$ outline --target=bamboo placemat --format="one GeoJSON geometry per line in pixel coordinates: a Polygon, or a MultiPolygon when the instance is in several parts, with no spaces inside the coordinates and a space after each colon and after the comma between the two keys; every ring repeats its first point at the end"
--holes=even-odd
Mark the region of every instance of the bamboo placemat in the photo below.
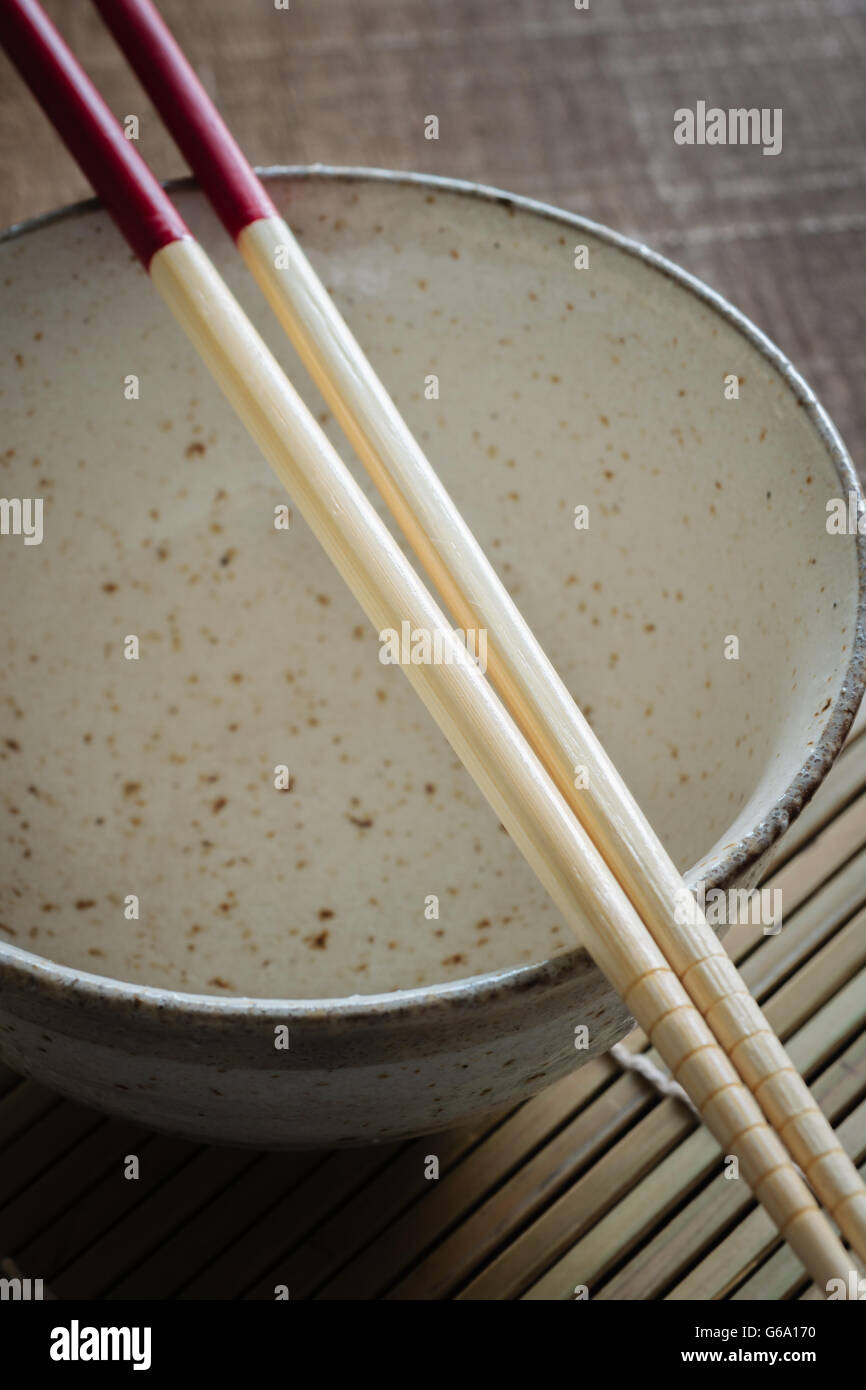
{"type": "MultiPolygon", "coordinates": [[[[584,1284],[596,1300],[786,1299],[815,1296],[806,1277],[742,1183],[725,1179],[719,1147],[679,1100],[661,1097],[650,1082],[607,1056],[585,1066],[495,1122],[399,1144],[343,1152],[276,1155],[198,1146],[146,1132],[131,1123],[102,1117],[6,1070],[0,1071],[0,1249],[27,1277],[42,1278],[58,1299],[271,1299],[280,1284],[296,1299],[568,1299],[584,1284]],[[126,1154],[140,1157],[141,1178],[129,1183],[122,1174],[126,1154]],[[440,1179],[425,1179],[425,1158],[439,1157],[440,1179]]],[[[727,945],[856,1162],[866,1164],[866,720],[861,717],[837,765],[782,847],[765,886],[782,889],[785,925],[775,938],[752,925],[731,928],[727,945]]],[[[628,1051],[654,1058],[639,1030],[626,1041],[628,1051]]]]}

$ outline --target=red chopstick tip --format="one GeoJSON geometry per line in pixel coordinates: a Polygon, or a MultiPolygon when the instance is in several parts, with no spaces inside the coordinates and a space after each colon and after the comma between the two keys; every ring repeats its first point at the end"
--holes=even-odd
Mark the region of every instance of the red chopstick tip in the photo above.
{"type": "Polygon", "coordinates": [[[190,63],[151,0],[93,0],[99,12],[156,107],[229,234],[236,240],[249,223],[280,215],[234,139],[190,63]]]}
{"type": "Polygon", "coordinates": [[[36,0],[2,0],[0,7],[0,42],[146,269],[156,252],[166,245],[191,236],[188,227],[135,148],[123,135],[120,125],[36,0]]]}

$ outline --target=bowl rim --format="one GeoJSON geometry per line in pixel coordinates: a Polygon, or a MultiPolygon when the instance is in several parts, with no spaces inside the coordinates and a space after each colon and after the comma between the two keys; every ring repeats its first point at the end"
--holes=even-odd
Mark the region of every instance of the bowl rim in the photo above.
{"type": "MultiPolygon", "coordinates": [[[[586,967],[587,952],[580,946],[551,959],[440,983],[374,994],[296,999],[231,995],[215,996],[144,985],[79,970],[0,940],[0,963],[28,978],[32,986],[94,1003],[154,1008],[164,1021],[167,1015],[200,1020],[300,1019],[333,1021],[336,1014],[357,1023],[380,1023],[448,1005],[464,1008],[518,992],[563,984],[586,967]]],[[[468,197],[532,215],[584,233],[654,269],[691,294],[745,337],[773,368],[804,411],[833,464],[844,493],[855,493],[858,517],[866,511],[866,499],[848,451],[829,416],[785,353],[723,295],[649,246],[593,220],[545,202],[488,185],[445,176],[372,167],[313,164],[256,166],[256,173],[266,181],[368,182],[410,186],[468,197]]],[[[866,533],[855,534],[858,575],[858,602],[850,658],[839,694],[803,766],[755,827],[710,862],[700,861],[683,875],[686,883],[723,888],[765,854],[811,799],[841,749],[866,687],[866,533]]],[[[106,210],[98,198],[89,198],[31,217],[0,231],[0,245],[63,221],[106,210]]],[[[163,181],[168,192],[196,190],[199,182],[191,175],[163,181]]]]}

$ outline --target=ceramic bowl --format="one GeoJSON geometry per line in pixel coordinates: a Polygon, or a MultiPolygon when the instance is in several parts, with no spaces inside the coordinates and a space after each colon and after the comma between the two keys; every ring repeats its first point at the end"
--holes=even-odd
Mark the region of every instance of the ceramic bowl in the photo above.
{"type": "MultiPolygon", "coordinates": [[[[285,497],[101,210],[90,203],[12,230],[0,245],[4,401],[3,670],[0,688],[3,842],[0,882],[0,1051],[8,1065],[84,1102],[193,1139],[273,1148],[362,1144],[457,1125],[518,1102],[624,1037],[632,1020],[557,915],[397,670],[377,661],[377,641],[297,515],[274,525],[285,497]]],[[[818,786],[840,746],[863,691],[863,538],[827,529],[827,501],[859,496],[850,461],[830,422],[782,354],[721,298],[648,250],[572,215],[494,191],[427,177],[315,168],[269,171],[269,186],[469,522],[692,886],[754,886],[772,846],[818,786]]],[[[196,189],[175,186],[181,209],[335,441],[340,437],[196,189]]]]}

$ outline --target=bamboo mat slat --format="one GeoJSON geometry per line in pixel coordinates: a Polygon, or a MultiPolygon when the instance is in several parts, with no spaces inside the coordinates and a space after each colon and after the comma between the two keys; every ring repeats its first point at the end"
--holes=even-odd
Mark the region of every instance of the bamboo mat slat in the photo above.
{"type": "Polygon", "coordinates": [[[848,806],[812,840],[806,843],[797,856],[780,869],[768,886],[781,888],[784,911],[791,913],[810,895],[816,891],[834,871],[863,847],[866,830],[866,794],[848,806]]]}
{"type": "Polygon", "coordinates": [[[134,1269],[113,1286],[108,1296],[112,1299],[148,1298],[152,1289],[159,1288],[164,1299],[174,1297],[185,1282],[197,1272],[206,1268],[249,1227],[277,1205],[286,1192],[302,1181],[320,1160],[315,1154],[305,1152],[297,1155],[266,1155],[241,1172],[223,1193],[219,1193],[204,1205],[134,1269]]]}
{"type": "Polygon", "coordinates": [[[61,1103],[58,1097],[48,1089],[30,1081],[19,1081],[19,1084],[9,1090],[0,1103],[0,1134],[3,1138],[3,1153],[7,1152],[10,1145],[34,1123],[50,1110],[61,1103]]]}
{"type": "Polygon", "coordinates": [[[9,1068],[0,1063],[0,1099],[15,1087],[21,1083],[21,1077],[9,1068]]]}
{"type": "Polygon", "coordinates": [[[415,1271],[390,1290],[389,1297],[397,1299],[445,1297],[462,1275],[467,1275],[486,1251],[493,1250],[503,1237],[529,1218],[547,1200],[582,1171],[600,1153],[605,1151],[652,1103],[645,1084],[634,1075],[621,1078],[536,1155],[525,1160],[521,1168],[491,1198],[457,1227],[415,1271]]]}
{"type": "Polygon", "coordinates": [[[866,932],[864,928],[865,914],[859,913],[772,996],[774,1016],[787,1020],[780,1030],[783,1037],[787,1035],[791,1020],[804,1021],[854,975],[866,959],[866,932]]]}
{"type": "MultiPolygon", "coordinates": [[[[181,1297],[187,1299],[239,1297],[290,1248],[305,1241],[320,1222],[365,1185],[399,1150],[399,1145],[388,1145],[381,1148],[342,1152],[326,1158],[286,1197],[257,1222],[247,1228],[238,1240],[205,1270],[201,1272],[183,1289],[181,1297]]],[[[275,1278],[275,1283],[286,1281],[275,1278]]]]}
{"type": "Polygon", "coordinates": [[[619,1076],[618,1068],[604,1057],[559,1082],[525,1104],[479,1146],[469,1159],[446,1174],[420,1203],[416,1203],[394,1227],[375,1241],[317,1294],[324,1298],[367,1297],[382,1292],[406,1267],[408,1260],[421,1254],[426,1246],[458,1222],[478,1203],[479,1192],[505,1179],[518,1162],[544,1143],[577,1111],[619,1076]]]}
{"type": "Polygon", "coordinates": [[[37,1231],[51,1225],[71,1203],[77,1202],[94,1180],[94,1175],[100,1175],[113,1165],[118,1152],[129,1152],[132,1146],[137,1150],[146,1133],[139,1127],[123,1121],[103,1121],[83,1140],[75,1144],[40,1176],[29,1182],[17,1196],[0,1208],[0,1230],[11,1248],[16,1248],[37,1231]]]}
{"type": "MultiPolygon", "coordinates": [[[[462,1298],[497,1300],[514,1297],[576,1238],[589,1228],[596,1233],[606,1219],[610,1229],[611,1217],[604,1214],[647,1175],[646,1182],[659,1171],[669,1153],[694,1124],[688,1111],[675,1100],[665,1100],[643,1121],[636,1126],[582,1178],[551,1206],[494,1261],[458,1294],[462,1298]]],[[[661,1183],[662,1206],[670,1194],[661,1183]]],[[[635,1239],[640,1233],[639,1212],[635,1224],[635,1239]]]]}
{"type": "Polygon", "coordinates": [[[193,1155],[195,1147],[186,1143],[157,1136],[135,1149],[143,1162],[141,1177],[133,1184],[122,1177],[122,1162],[128,1150],[114,1139],[116,1145],[110,1166],[82,1193],[67,1189],[62,1171],[57,1183],[68,1197],[62,1215],[49,1225],[34,1230],[24,1244],[16,1249],[22,1269],[44,1271],[41,1276],[52,1281],[75,1260],[80,1253],[100,1240],[113,1225],[126,1217],[134,1203],[142,1201],[159,1187],[193,1155]]]}
{"type": "Polygon", "coordinates": [[[53,1106],[0,1153],[0,1193],[3,1199],[13,1199],[19,1190],[37,1177],[61,1155],[98,1126],[100,1117],[95,1113],[66,1101],[53,1106]]]}
{"type": "MultiPolygon", "coordinates": [[[[251,1167],[232,1187],[230,1203],[219,1198],[207,1204],[193,1221],[185,1224],[171,1240],[110,1292],[113,1299],[142,1297],[158,1281],[168,1297],[176,1291],[178,1255],[182,1251],[186,1267],[198,1273],[207,1268],[211,1287],[223,1263],[218,1257],[254,1222],[267,1219],[273,1227],[279,1223],[276,1211],[288,1186],[301,1183],[322,1162],[319,1156],[310,1153],[297,1155],[271,1155],[251,1167]]],[[[423,1174],[424,1155],[421,1145],[411,1145],[403,1149],[364,1185],[359,1198],[350,1197],[338,1216],[326,1221],[303,1243],[307,1261],[294,1279],[290,1262],[281,1266],[278,1281],[289,1285],[292,1296],[304,1296],[317,1268],[324,1268],[326,1278],[329,1262],[338,1255],[348,1256],[353,1248],[369,1240],[373,1231],[411,1198],[412,1187],[423,1174]]],[[[473,1130],[451,1132],[441,1139],[441,1156],[444,1162],[455,1161],[476,1139],[473,1130]]],[[[229,1277],[222,1287],[237,1286],[237,1269],[234,1254],[225,1265],[229,1277]]],[[[264,1277],[261,1297],[273,1298],[273,1282],[264,1277]]],[[[295,1228],[291,1219],[284,1228],[287,1242],[295,1228]]]]}
{"type": "MultiPolygon", "coordinates": [[[[409,1146],[338,1212],[315,1230],[313,1237],[286,1259],[282,1259],[245,1294],[250,1299],[272,1299],[274,1278],[278,1278],[297,1296],[306,1297],[327,1279],[335,1264],[361,1251],[397,1218],[423,1191],[428,1181],[424,1175],[426,1157],[432,1148],[429,1138],[409,1146]]],[[[442,1136],[436,1143],[436,1157],[445,1168],[458,1164],[478,1136],[472,1131],[458,1131],[442,1136]]]]}
{"type": "MultiPolygon", "coordinates": [[[[105,1236],[88,1247],[50,1282],[59,1298],[86,1297],[102,1297],[124,1270],[138,1263],[176,1228],[179,1212],[195,1210],[209,1194],[226,1187],[240,1170],[254,1160],[248,1153],[213,1147],[199,1152],[112,1227],[105,1236]]],[[[147,1163],[146,1149],[141,1162],[147,1163]]]]}
{"type": "Polygon", "coordinates": [[[862,850],[810,898],[790,921],[785,921],[783,932],[774,940],[772,949],[757,952],[741,965],[741,971],[758,998],[763,999],[788,976],[805,956],[818,949],[856,913],[862,918],[862,910],[866,905],[866,850],[862,850]]]}
{"type": "Polygon", "coordinates": [[[775,873],[801,850],[807,841],[813,838],[866,790],[866,740],[862,736],[866,729],[866,705],[858,714],[844,750],[822,785],[820,794],[807,806],[781,841],[771,862],[771,872],[775,873]]]}

